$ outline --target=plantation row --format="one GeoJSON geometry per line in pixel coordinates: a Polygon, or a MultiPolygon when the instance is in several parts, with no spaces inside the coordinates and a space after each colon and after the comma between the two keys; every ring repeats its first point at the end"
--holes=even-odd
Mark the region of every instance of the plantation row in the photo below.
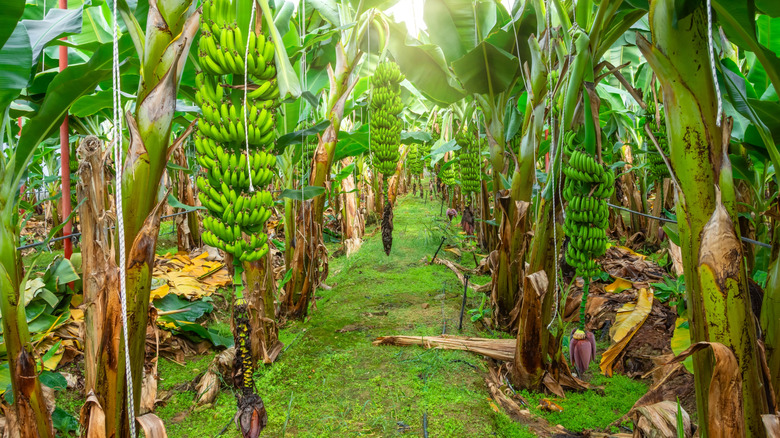
{"type": "MultiPolygon", "coordinates": [[[[517,419],[521,390],[558,396],[592,390],[590,364],[599,361],[600,372],[648,379],[652,371],[663,372],[628,414],[636,437],[676,430],[678,436],[780,436],[777,392],[780,387],[780,206],[778,202],[780,47],[780,9],[772,0],[550,0],[362,0],[358,1],[172,0],[121,2],[67,2],[58,6],[12,0],[0,22],[0,139],[0,293],[5,425],[9,436],[55,436],[55,431],[105,437],[165,433],[165,423],[154,413],[159,345],[157,327],[170,333],[182,352],[206,343],[220,352],[198,384],[198,399],[218,396],[217,369],[237,399],[236,425],[244,437],[257,437],[269,423],[263,390],[254,381],[281,356],[280,330],[305,321],[316,308],[315,292],[328,289],[329,261],[360,252],[368,227],[377,222],[385,255],[394,260],[394,209],[401,195],[410,194],[434,203],[447,218],[428,230],[439,249],[425,262],[444,265],[468,292],[470,276],[487,275],[490,282],[469,287],[485,296],[471,317],[497,340],[434,338],[445,349],[467,349],[489,357],[491,397],[517,419]],[[83,396],[79,419],[53,406],[51,388],[65,388],[64,368],[76,368],[83,396]],[[174,218],[178,256],[160,261],[161,218],[174,218]],[[683,386],[669,387],[675,376],[693,383],[695,402],[679,404],[683,386]],[[63,253],[61,259],[28,248],[34,243],[63,253]],[[226,299],[222,310],[208,296],[218,291],[226,299]],[[223,331],[208,321],[224,310],[223,331]],[[461,232],[449,223],[459,215],[461,232]]],[[[552,435],[555,427],[525,418],[535,434],[552,435]]],[[[411,345],[418,341],[401,337],[378,339],[378,344],[411,345]]]]}

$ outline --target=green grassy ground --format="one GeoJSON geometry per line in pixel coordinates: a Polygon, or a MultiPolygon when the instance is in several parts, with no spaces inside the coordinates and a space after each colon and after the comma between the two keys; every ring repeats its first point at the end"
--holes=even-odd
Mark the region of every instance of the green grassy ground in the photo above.
{"type": "MultiPolygon", "coordinates": [[[[425,230],[436,228],[440,204],[407,196],[401,199],[395,211],[394,247],[389,257],[382,250],[381,238],[375,227],[368,229],[363,247],[350,258],[341,257],[330,260],[329,290],[319,290],[308,321],[290,323],[279,332],[286,349],[275,364],[258,369],[255,378],[258,391],[264,399],[270,422],[263,436],[284,437],[422,436],[424,416],[430,437],[533,437],[529,430],[493,408],[484,380],[487,368],[484,358],[466,352],[429,350],[413,347],[376,347],[371,342],[376,336],[396,334],[440,335],[445,324],[447,333],[487,337],[496,337],[465,317],[463,333],[457,331],[462,289],[453,273],[441,265],[428,266],[423,259],[435,251],[440,239],[425,230]]],[[[194,437],[215,436],[228,426],[222,437],[240,437],[231,421],[236,409],[232,393],[225,389],[213,407],[193,409],[194,390],[177,390],[206,370],[212,355],[191,358],[184,366],[162,359],[159,366],[160,391],[176,390],[156,412],[165,422],[169,437],[194,437]]],[[[594,377],[604,388],[604,397],[593,392],[571,395],[565,400],[554,400],[565,408],[561,414],[539,413],[571,430],[605,427],[626,412],[647,387],[627,379],[594,377]]],[[[59,405],[69,412],[77,413],[81,398],[62,393],[59,405]]],[[[481,296],[469,291],[467,309],[479,307],[481,296]]],[[[533,412],[542,395],[525,393],[533,412]]],[[[456,256],[443,250],[440,255],[455,260],[456,256]]],[[[473,279],[480,284],[490,280],[487,276],[473,279]]],[[[462,263],[473,262],[469,254],[462,263]]]]}
{"type": "MultiPolygon", "coordinates": [[[[423,416],[427,415],[428,431],[431,437],[487,436],[520,437],[534,436],[491,407],[484,381],[486,366],[480,357],[463,352],[425,350],[413,347],[377,347],[370,343],[376,336],[394,334],[440,335],[446,319],[446,333],[456,333],[462,290],[452,272],[441,266],[428,266],[422,259],[435,251],[439,241],[426,236],[425,226],[439,211],[438,203],[425,203],[417,198],[405,197],[396,208],[393,251],[389,257],[384,254],[380,237],[375,228],[367,230],[367,238],[358,253],[349,258],[343,257],[330,260],[329,291],[320,290],[309,320],[289,324],[279,335],[288,348],[274,365],[260,369],[256,374],[256,383],[270,416],[266,436],[332,437],[363,436],[381,436],[422,435],[423,416]],[[346,327],[355,331],[336,332],[346,327]],[[386,312],[383,317],[370,314],[386,312]]],[[[158,413],[165,421],[171,437],[214,436],[229,422],[234,412],[234,401],[230,393],[222,394],[214,408],[191,413],[178,424],[171,422],[192,405],[194,392],[183,392],[174,396],[158,413]]],[[[200,358],[183,368],[166,360],[160,363],[161,388],[192,378],[194,366],[204,371],[206,364],[200,358]]],[[[467,317],[462,334],[484,336],[467,317]]],[[[476,308],[482,299],[470,291],[467,308],[476,308]]],[[[223,436],[239,436],[232,425],[223,436]]],[[[484,277],[474,279],[481,284],[489,279],[484,277]]],[[[448,257],[455,258],[453,254],[442,251],[448,257]]]]}

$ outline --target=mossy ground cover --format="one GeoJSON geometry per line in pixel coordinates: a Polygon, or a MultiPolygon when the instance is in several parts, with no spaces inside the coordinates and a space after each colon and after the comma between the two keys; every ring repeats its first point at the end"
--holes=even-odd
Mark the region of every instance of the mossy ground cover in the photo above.
{"type": "MultiPolygon", "coordinates": [[[[513,421],[492,403],[484,381],[487,368],[484,358],[466,352],[430,350],[413,347],[372,346],[372,339],[385,334],[440,335],[443,329],[450,334],[487,337],[502,336],[488,331],[465,315],[462,333],[457,328],[463,289],[452,272],[444,266],[426,264],[440,240],[427,231],[439,216],[440,204],[407,195],[396,205],[393,249],[389,257],[383,253],[380,233],[375,226],[367,229],[365,243],[355,255],[330,259],[329,290],[319,289],[307,321],[288,323],[279,333],[286,348],[274,365],[262,367],[254,374],[258,391],[263,397],[270,420],[264,436],[276,437],[422,436],[424,417],[430,437],[533,437],[526,427],[513,421]]],[[[206,370],[212,355],[192,357],[183,366],[161,358],[159,365],[160,390],[173,394],[155,411],[165,422],[169,437],[213,437],[224,430],[223,437],[240,436],[231,422],[236,407],[232,393],[225,389],[212,407],[193,409],[195,393],[185,385],[206,370]]],[[[569,395],[561,404],[565,411],[557,415],[542,413],[552,422],[576,430],[605,427],[628,410],[646,388],[627,379],[594,377],[604,388],[604,396],[591,393],[569,395]]],[[[61,394],[62,408],[77,414],[80,398],[61,394]]],[[[478,308],[482,297],[469,289],[466,309],[478,308]]],[[[541,394],[525,394],[534,408],[541,394]]],[[[458,256],[443,250],[438,255],[456,261],[458,256]]],[[[488,276],[473,279],[480,284],[490,280],[488,276]]]]}

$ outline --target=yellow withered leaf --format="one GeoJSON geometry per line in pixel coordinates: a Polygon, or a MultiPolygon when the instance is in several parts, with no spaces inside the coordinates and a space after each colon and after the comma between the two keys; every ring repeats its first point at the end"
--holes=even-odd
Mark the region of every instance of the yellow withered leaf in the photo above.
{"type": "Polygon", "coordinates": [[[84,312],[82,309],[78,308],[72,308],[70,309],[72,321],[78,322],[83,321],[84,317],[84,312]]]}
{"type": "Polygon", "coordinates": [[[462,255],[461,251],[457,248],[453,248],[455,247],[451,248],[445,248],[444,250],[452,253],[460,257],[462,255]]]}
{"type": "Polygon", "coordinates": [[[640,254],[629,248],[624,246],[618,246],[616,247],[643,260],[644,260],[648,257],[646,255],[640,254]]]}
{"type": "Polygon", "coordinates": [[[614,342],[619,342],[626,336],[640,327],[647,317],[652,309],[653,299],[654,295],[651,289],[642,288],[638,291],[636,303],[626,303],[618,312],[615,323],[610,332],[614,342]]]}
{"type": "Polygon", "coordinates": [[[152,299],[159,299],[170,293],[184,297],[190,300],[196,300],[205,296],[209,296],[218,290],[231,284],[232,282],[224,263],[206,260],[209,253],[204,252],[192,258],[186,253],[181,252],[172,254],[160,255],[157,258],[154,272],[155,280],[163,284],[152,291],[152,299]]]}
{"type": "Polygon", "coordinates": [[[618,277],[616,277],[615,281],[608,285],[604,288],[606,292],[615,293],[619,293],[625,290],[629,289],[633,287],[633,283],[625,279],[618,277]]]}
{"type": "Polygon", "coordinates": [[[637,303],[628,303],[619,310],[616,318],[616,322],[610,333],[615,343],[606,350],[602,356],[600,364],[600,368],[602,373],[608,376],[612,376],[613,368],[624,349],[633,336],[646,320],[652,308],[653,300],[654,296],[652,291],[648,289],[643,288],[638,291],[637,303]]]}
{"type": "Polygon", "coordinates": [[[168,284],[165,284],[155,289],[151,290],[151,300],[154,300],[162,298],[165,296],[170,292],[170,288],[168,284]]]}

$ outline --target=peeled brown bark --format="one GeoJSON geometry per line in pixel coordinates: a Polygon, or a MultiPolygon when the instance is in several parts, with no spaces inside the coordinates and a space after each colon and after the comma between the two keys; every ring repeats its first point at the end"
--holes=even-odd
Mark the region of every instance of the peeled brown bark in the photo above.
{"type": "Polygon", "coordinates": [[[513,318],[511,313],[518,303],[518,292],[525,269],[525,259],[524,261],[526,227],[528,223],[526,215],[530,203],[517,201],[512,208],[508,208],[512,198],[508,197],[499,198],[498,206],[501,216],[501,224],[499,228],[499,240],[496,250],[497,257],[496,266],[492,273],[491,294],[493,305],[493,323],[495,327],[505,331],[514,331],[513,318]],[[508,216],[513,213],[513,217],[508,216]]]}
{"type": "Polygon", "coordinates": [[[261,260],[243,263],[246,286],[244,293],[247,299],[247,308],[249,316],[250,331],[250,338],[252,345],[252,354],[255,365],[261,361],[266,364],[274,363],[284,345],[278,340],[278,330],[275,318],[275,294],[276,284],[274,280],[270,251],[261,260]]]}
{"type": "Polygon", "coordinates": [[[111,296],[118,295],[117,270],[113,249],[110,244],[109,199],[106,189],[110,184],[110,175],[105,167],[103,143],[96,137],[88,136],[82,142],[78,150],[80,164],[78,172],[77,196],[80,203],[79,214],[82,227],[81,247],[82,255],[83,287],[84,331],[83,335],[85,360],[85,394],[95,390],[98,374],[99,357],[103,354],[103,333],[106,323],[116,319],[116,315],[109,317],[108,302],[111,296]]]}
{"type": "MultiPolygon", "coordinates": [[[[195,248],[200,247],[200,227],[197,210],[184,215],[175,216],[174,222],[176,223],[177,233],[177,245],[179,251],[189,252],[195,248]]],[[[180,202],[184,204],[192,207],[196,206],[193,184],[188,175],[183,169],[176,172],[177,197],[180,202]]],[[[174,149],[173,158],[176,164],[187,169],[187,161],[184,152],[181,148],[174,149]]]]}
{"type": "Polygon", "coordinates": [[[296,243],[292,259],[293,272],[280,303],[280,313],[286,317],[295,318],[304,318],[308,313],[308,303],[316,288],[327,275],[328,269],[327,250],[322,239],[322,229],[321,221],[317,221],[313,209],[312,200],[302,202],[301,209],[296,219],[296,243]],[[299,267],[302,269],[296,272],[295,267],[299,267]]]}
{"type": "Polygon", "coordinates": [[[93,419],[100,417],[105,421],[92,422],[82,425],[87,433],[104,435],[122,428],[121,420],[128,421],[118,413],[124,411],[124,399],[119,397],[121,383],[124,379],[124,357],[120,358],[119,354],[123,347],[121,343],[121,306],[119,302],[119,274],[115,259],[114,247],[111,243],[110,218],[115,217],[111,212],[107,188],[110,184],[110,174],[105,166],[105,151],[98,137],[90,136],[83,140],[78,150],[80,163],[77,190],[78,199],[81,203],[79,214],[82,226],[82,237],[81,242],[84,301],[82,306],[84,310],[85,394],[92,394],[93,400],[82,407],[82,418],[93,419]],[[106,411],[115,415],[105,415],[106,411]]]}
{"type": "MultiPolygon", "coordinates": [[[[361,246],[365,228],[365,221],[358,207],[358,193],[355,189],[355,181],[353,176],[350,175],[341,182],[343,202],[342,203],[342,234],[343,244],[346,249],[346,255],[348,256],[354,253],[361,246]]],[[[344,162],[349,165],[349,160],[344,162]]]]}

